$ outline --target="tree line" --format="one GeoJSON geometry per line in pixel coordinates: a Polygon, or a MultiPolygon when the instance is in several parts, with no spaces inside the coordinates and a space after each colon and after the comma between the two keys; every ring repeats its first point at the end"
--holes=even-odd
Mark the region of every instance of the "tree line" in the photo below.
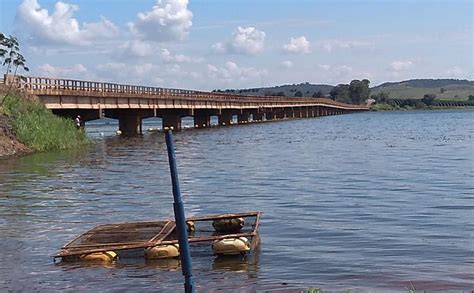
{"type": "Polygon", "coordinates": [[[331,99],[341,102],[351,104],[362,104],[368,99],[370,94],[370,90],[369,86],[370,82],[367,78],[362,80],[353,80],[348,84],[339,84],[331,90],[330,95],[331,99]]]}

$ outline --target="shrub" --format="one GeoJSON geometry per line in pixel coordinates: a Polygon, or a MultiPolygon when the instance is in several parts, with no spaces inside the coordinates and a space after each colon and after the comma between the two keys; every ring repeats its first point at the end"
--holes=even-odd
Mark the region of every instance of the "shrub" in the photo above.
{"type": "Polygon", "coordinates": [[[37,151],[55,150],[66,149],[90,143],[90,141],[83,130],[77,130],[72,120],[59,117],[55,115],[43,105],[36,101],[24,100],[16,96],[7,95],[4,100],[3,110],[10,118],[14,129],[19,140],[33,149],[37,151]]]}

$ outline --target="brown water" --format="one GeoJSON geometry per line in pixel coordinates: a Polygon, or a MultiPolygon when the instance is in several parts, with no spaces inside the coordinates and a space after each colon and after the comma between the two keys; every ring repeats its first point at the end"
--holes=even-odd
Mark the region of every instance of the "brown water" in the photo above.
{"type": "MultiPolygon", "coordinates": [[[[187,215],[196,215],[259,210],[263,212],[261,231],[262,244],[260,252],[248,258],[216,259],[206,247],[193,250],[193,267],[198,291],[220,291],[252,292],[258,289],[318,287],[331,290],[355,289],[380,291],[435,290],[473,290],[474,283],[474,111],[427,111],[403,113],[366,113],[202,130],[189,130],[176,134],[178,166],[187,215]]],[[[82,150],[38,154],[0,161],[0,291],[149,291],[172,292],[183,289],[179,262],[146,262],[142,259],[124,259],[108,266],[85,264],[54,264],[51,257],[63,244],[79,233],[101,223],[156,219],[172,217],[172,195],[163,133],[147,133],[143,137],[126,139],[111,135],[116,128],[114,123],[100,121],[88,124],[88,131],[96,142],[94,146],[82,150]]],[[[148,120],[144,128],[158,127],[157,121],[148,120]]]]}

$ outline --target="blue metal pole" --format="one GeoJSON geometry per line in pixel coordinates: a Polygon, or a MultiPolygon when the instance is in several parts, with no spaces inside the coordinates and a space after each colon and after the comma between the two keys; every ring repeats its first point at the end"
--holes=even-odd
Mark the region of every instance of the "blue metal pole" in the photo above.
{"type": "Polygon", "coordinates": [[[175,149],[173,137],[171,130],[166,130],[165,133],[168,154],[171,176],[174,201],[173,205],[177,231],[178,231],[178,238],[182,267],[182,272],[185,279],[184,287],[186,293],[194,293],[194,284],[192,272],[192,267],[188,239],[187,227],[185,218],[184,207],[181,197],[175,154],[175,149]]]}

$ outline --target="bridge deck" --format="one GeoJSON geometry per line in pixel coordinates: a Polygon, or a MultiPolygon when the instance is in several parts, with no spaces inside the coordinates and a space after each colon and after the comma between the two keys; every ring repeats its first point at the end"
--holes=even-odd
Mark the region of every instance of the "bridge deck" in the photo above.
{"type": "Polygon", "coordinates": [[[40,101],[57,115],[74,118],[78,115],[85,121],[107,117],[119,119],[119,129],[124,133],[133,134],[141,131],[141,123],[142,119],[155,116],[163,118],[163,126],[181,129],[181,117],[193,115],[196,127],[210,127],[210,116],[218,116],[220,125],[230,125],[233,120],[233,116],[237,115],[239,124],[244,123],[287,118],[303,118],[343,114],[369,110],[365,105],[350,105],[323,98],[298,98],[270,96],[252,96],[190,90],[143,86],[53,78],[13,76],[9,75],[5,77],[6,84],[12,84],[30,94],[38,96],[40,101]]]}

